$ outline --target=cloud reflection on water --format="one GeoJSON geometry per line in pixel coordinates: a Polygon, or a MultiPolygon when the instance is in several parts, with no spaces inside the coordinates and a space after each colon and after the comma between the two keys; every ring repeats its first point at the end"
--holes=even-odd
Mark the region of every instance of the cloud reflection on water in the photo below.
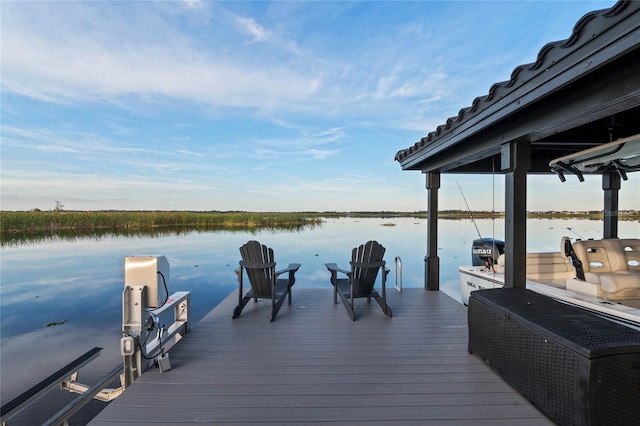
{"type": "MultiPolygon", "coordinates": [[[[2,400],[6,401],[93,347],[104,347],[102,355],[82,371],[83,377],[99,377],[121,361],[119,350],[124,257],[129,255],[164,254],[170,263],[170,292],[185,290],[191,292],[191,318],[196,323],[238,286],[234,270],[238,265],[240,246],[252,238],[274,248],[279,268],[293,262],[303,264],[296,276],[298,288],[329,288],[329,274],[324,265],[330,261],[347,268],[352,248],[373,238],[387,248],[385,259],[390,270],[388,288],[393,288],[395,256],[402,258],[402,286],[422,288],[424,284],[424,259],[426,252],[426,220],[413,218],[359,219],[326,219],[322,225],[293,232],[280,232],[272,230],[253,230],[249,232],[197,232],[151,237],[110,237],[101,239],[48,241],[23,247],[2,248],[2,284],[0,288],[2,400]],[[66,320],[64,324],[46,328],[45,323],[66,320]]],[[[458,265],[470,263],[471,243],[478,236],[471,220],[441,220],[439,226],[439,250],[442,291],[458,299],[458,265]]],[[[528,250],[533,251],[555,251],[563,234],[576,238],[566,227],[586,237],[600,238],[602,224],[598,221],[530,220],[528,224],[528,250]]],[[[504,238],[502,220],[476,220],[483,237],[504,238]]],[[[620,235],[638,235],[637,222],[620,222],[620,235]]],[[[327,303],[332,303],[329,291],[327,303]]]]}

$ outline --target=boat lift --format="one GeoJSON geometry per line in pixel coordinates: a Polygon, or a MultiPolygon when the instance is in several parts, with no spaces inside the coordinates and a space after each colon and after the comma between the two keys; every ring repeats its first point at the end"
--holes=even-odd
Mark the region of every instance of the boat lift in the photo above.
{"type": "Polygon", "coordinates": [[[3,426],[16,414],[52,388],[59,384],[62,390],[81,394],[48,420],[45,425],[66,425],[69,418],[92,399],[108,402],[116,398],[146,370],[154,364],[162,373],[171,369],[168,352],[189,330],[190,291],[183,291],[168,295],[169,264],[164,256],[126,256],[125,261],[125,277],[122,298],[122,336],[120,346],[124,365],[119,365],[92,386],[86,385],[78,382],[79,369],[98,356],[102,348],[94,348],[70,363],[0,408],[0,419],[3,426]],[[104,386],[119,376],[121,385],[116,388],[108,388],[104,386]],[[171,321],[167,328],[167,320],[171,321]]]}

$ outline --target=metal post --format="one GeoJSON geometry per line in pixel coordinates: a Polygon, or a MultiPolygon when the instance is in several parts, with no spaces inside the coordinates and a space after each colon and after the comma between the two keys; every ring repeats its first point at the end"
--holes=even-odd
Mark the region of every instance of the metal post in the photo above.
{"type": "Polygon", "coordinates": [[[526,141],[508,143],[502,146],[501,157],[502,170],[507,172],[505,178],[505,286],[519,288],[526,288],[526,225],[527,203],[527,172],[529,168],[530,143],[526,141]]]}
{"type": "Polygon", "coordinates": [[[425,289],[430,290],[439,290],[439,259],[437,251],[438,233],[438,190],[440,187],[440,172],[428,172],[426,178],[426,186],[428,191],[427,196],[427,255],[425,258],[425,289]]]}
{"type": "Polygon", "coordinates": [[[620,176],[616,171],[611,173],[604,173],[602,176],[602,188],[604,191],[604,205],[603,238],[605,239],[618,238],[618,211],[619,191],[621,187],[621,180],[620,176]]]}

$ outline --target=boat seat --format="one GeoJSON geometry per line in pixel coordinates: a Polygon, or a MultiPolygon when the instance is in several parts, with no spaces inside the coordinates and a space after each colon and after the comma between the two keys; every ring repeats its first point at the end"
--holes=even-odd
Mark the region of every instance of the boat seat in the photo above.
{"type": "Polygon", "coordinates": [[[625,290],[635,290],[637,291],[626,292],[638,296],[632,298],[640,298],[640,274],[630,271],[628,272],[620,272],[608,274],[602,274],[600,278],[600,285],[605,293],[616,293],[625,290]]]}
{"type": "Polygon", "coordinates": [[[621,239],[617,240],[623,251],[625,255],[629,271],[636,271],[640,272],[640,239],[621,239]]]}
{"type": "MultiPolygon", "coordinates": [[[[569,258],[565,256],[560,252],[545,252],[541,253],[527,253],[526,258],[526,279],[554,286],[564,288],[566,279],[575,276],[575,270],[569,258]]],[[[504,273],[505,267],[505,255],[503,254],[498,257],[497,263],[494,267],[495,272],[504,273]]]]}
{"type": "Polygon", "coordinates": [[[611,258],[618,269],[624,262],[610,246],[608,251],[602,240],[580,240],[573,243],[574,251],[582,263],[585,274],[585,280],[599,285],[601,274],[612,272],[610,257],[611,258]]]}
{"type": "Polygon", "coordinates": [[[494,269],[495,272],[504,274],[505,272],[505,255],[504,253],[499,256],[495,265],[493,265],[494,269]]]}
{"type": "Polygon", "coordinates": [[[603,239],[601,240],[582,240],[574,242],[573,247],[576,254],[582,263],[585,274],[585,281],[577,280],[567,280],[567,288],[573,290],[594,295],[605,300],[615,300],[640,299],[640,239],[603,239]]]}
{"type": "Polygon", "coordinates": [[[576,275],[574,269],[570,262],[569,258],[557,252],[550,252],[548,253],[528,253],[526,256],[526,272],[527,278],[534,280],[538,279],[565,278],[576,275]]]}

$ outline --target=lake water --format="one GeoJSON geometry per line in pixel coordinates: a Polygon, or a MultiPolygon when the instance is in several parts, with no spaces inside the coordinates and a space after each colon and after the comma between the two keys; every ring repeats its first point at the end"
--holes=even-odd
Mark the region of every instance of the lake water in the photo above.
{"type": "MultiPolygon", "coordinates": [[[[402,283],[404,287],[424,288],[424,258],[426,254],[426,220],[410,218],[340,219],[327,219],[320,225],[293,232],[268,230],[248,231],[194,232],[156,237],[108,237],[67,240],[60,239],[16,246],[6,246],[1,249],[0,326],[1,399],[3,404],[95,346],[104,348],[100,357],[81,370],[79,381],[91,385],[122,361],[119,350],[122,312],[121,304],[124,275],[124,258],[129,255],[158,254],[166,256],[170,265],[169,292],[191,291],[191,318],[194,324],[238,286],[234,270],[238,265],[239,256],[238,247],[253,238],[273,248],[279,268],[293,262],[303,264],[296,276],[296,288],[330,288],[329,273],[323,265],[330,261],[347,268],[351,249],[373,238],[387,248],[385,259],[390,270],[388,286],[392,289],[394,282],[394,259],[400,256],[402,263],[402,283]],[[46,327],[47,323],[65,322],[60,325],[46,327]]],[[[459,301],[458,265],[471,263],[471,243],[478,235],[472,220],[439,220],[439,249],[442,291],[459,301]]],[[[558,251],[562,235],[574,238],[602,238],[602,225],[600,221],[535,219],[527,223],[527,251],[558,251]]],[[[9,424],[29,424],[42,423],[77,395],[54,390],[19,415],[9,424]]],[[[481,236],[504,239],[503,220],[476,220],[481,236]]],[[[71,423],[83,424],[106,404],[93,400],[71,423]]],[[[619,222],[619,236],[640,237],[640,225],[636,222],[619,222]]],[[[332,303],[332,295],[328,292],[327,303],[332,303]]]]}

